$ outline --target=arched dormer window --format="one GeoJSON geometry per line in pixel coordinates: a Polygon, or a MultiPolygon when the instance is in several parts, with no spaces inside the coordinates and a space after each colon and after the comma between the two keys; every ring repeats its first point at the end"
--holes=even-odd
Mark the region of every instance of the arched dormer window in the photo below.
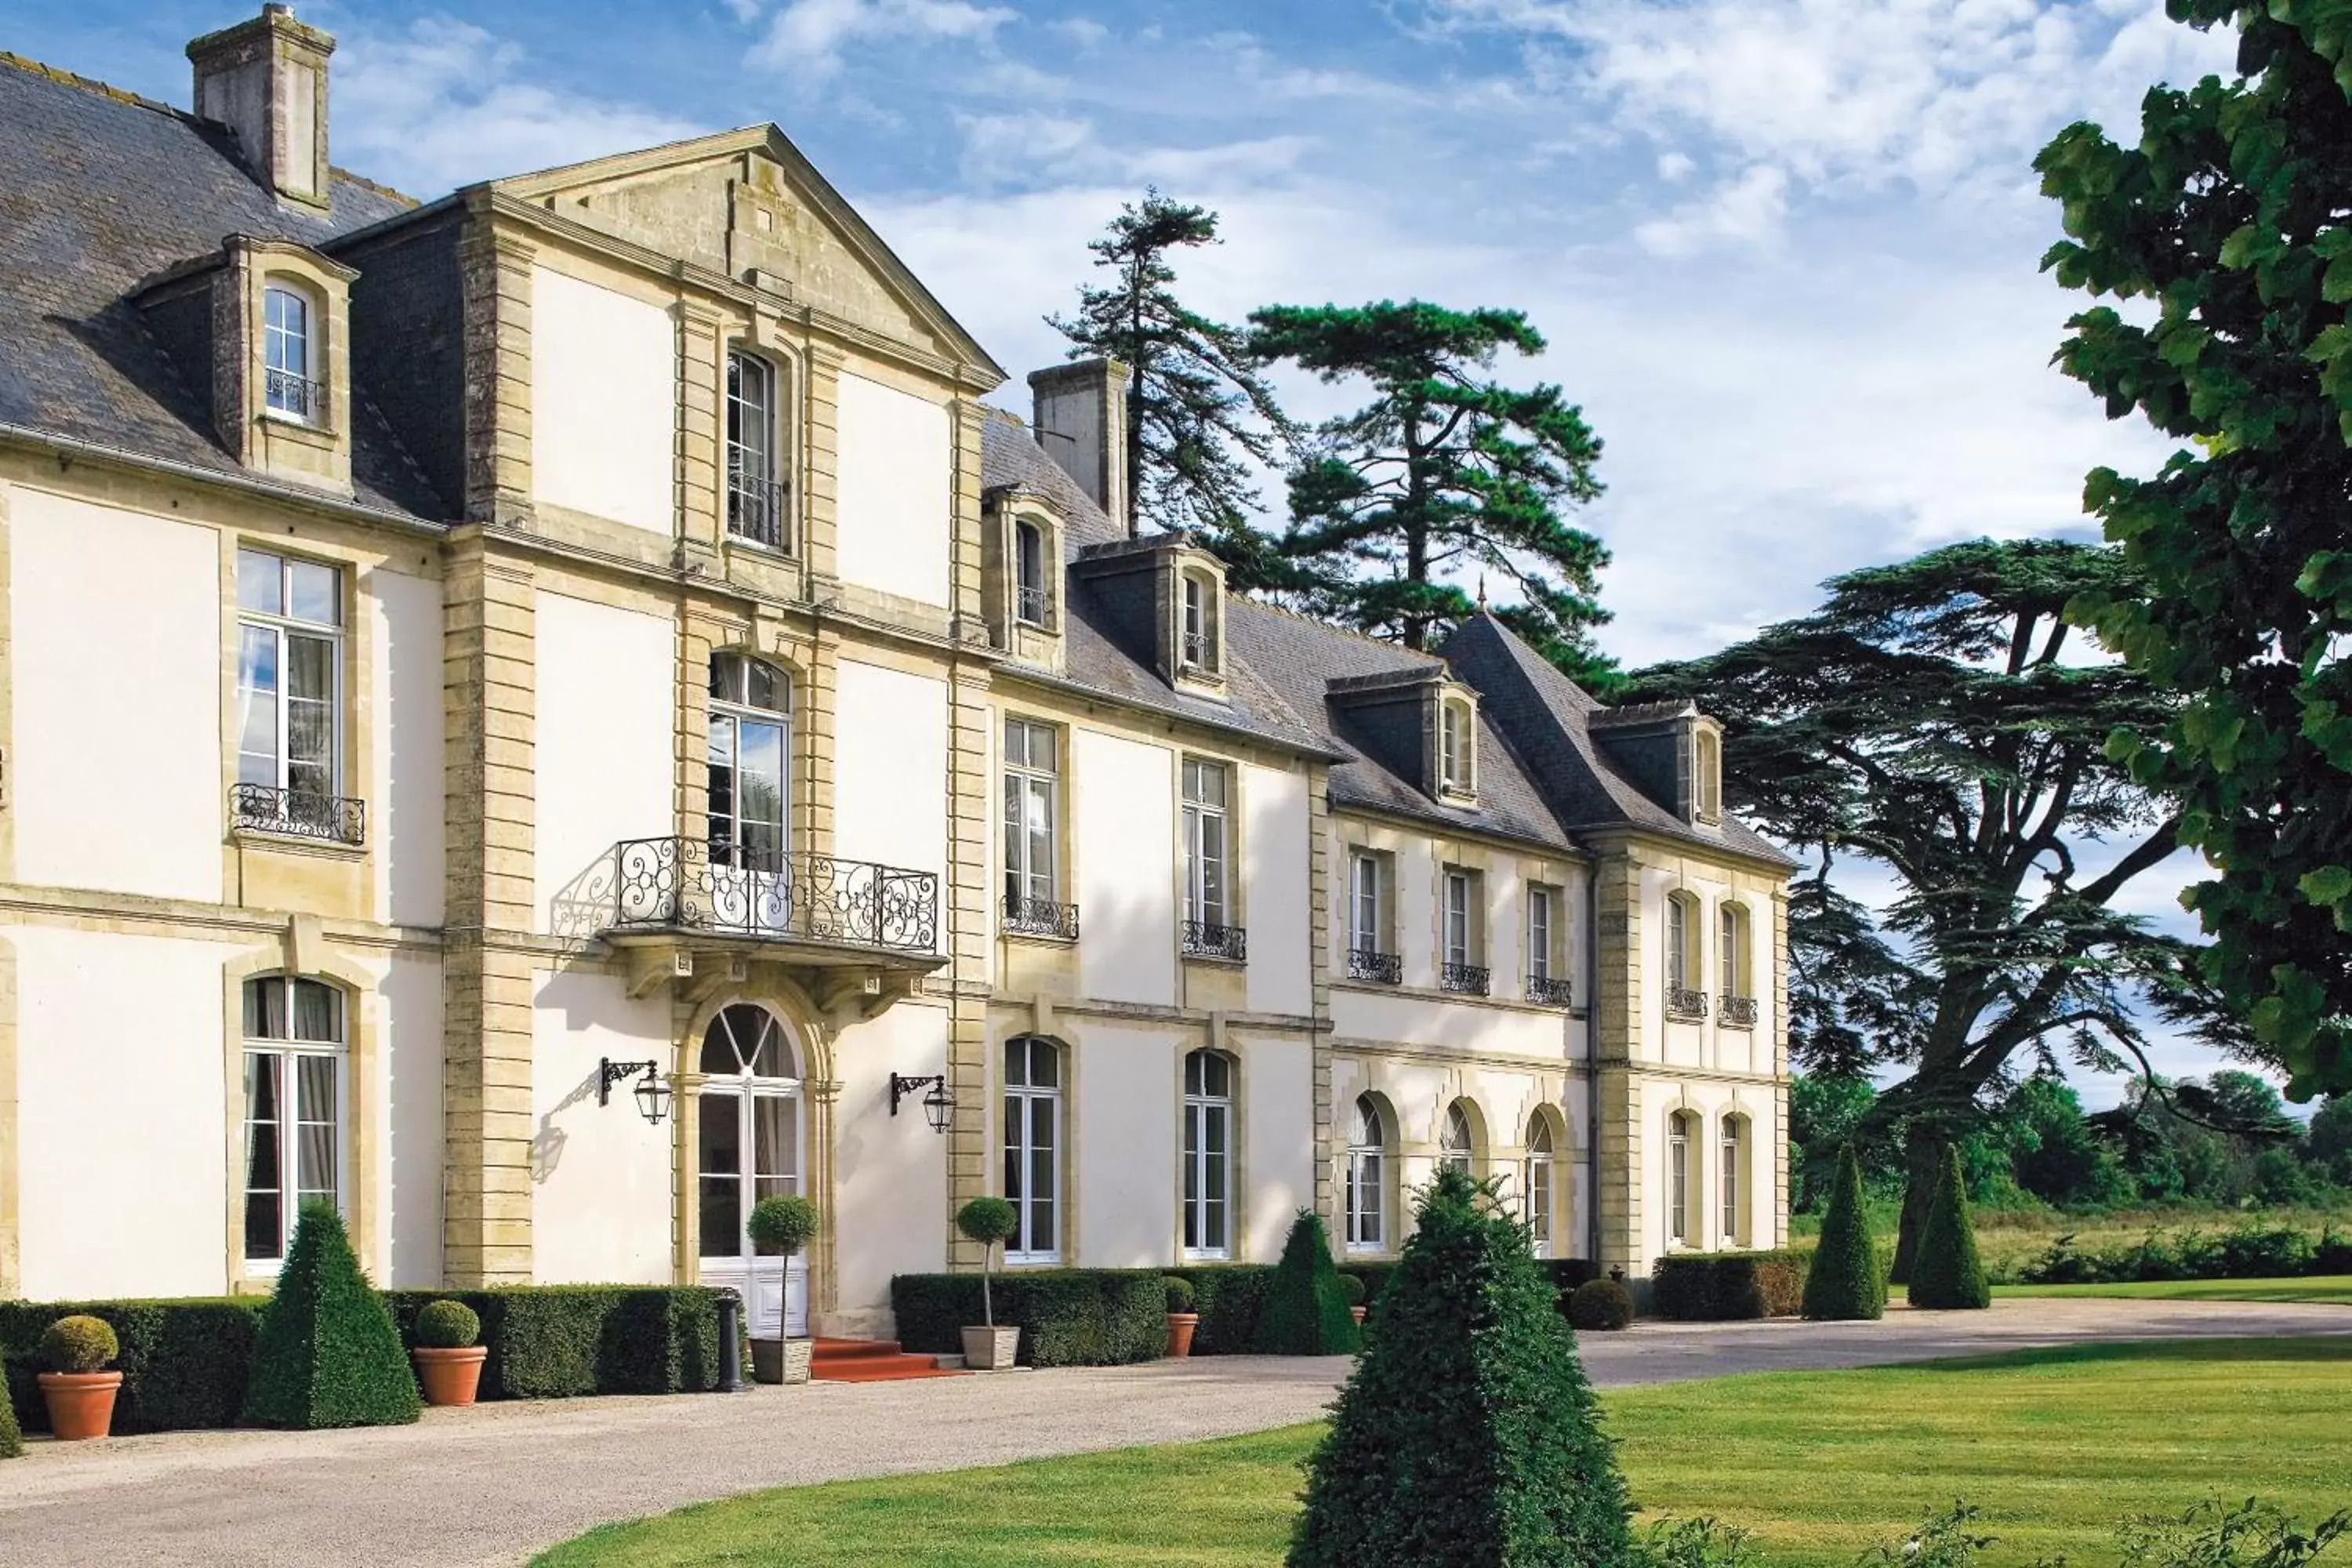
{"type": "Polygon", "coordinates": [[[1013,524],[1014,588],[1015,617],[1023,623],[1042,629],[1049,625],[1050,589],[1047,568],[1047,542],[1044,527],[1031,519],[1019,519],[1013,524]]]}
{"type": "Polygon", "coordinates": [[[1180,665],[1183,668],[1214,675],[1221,668],[1217,583],[1208,573],[1188,568],[1180,573],[1180,665]]]}
{"type": "Polygon", "coordinates": [[[727,516],[730,533],[772,549],[789,550],[791,542],[782,466],[780,376],[772,363],[745,350],[730,349],[727,363],[727,516]]]}
{"type": "Polygon", "coordinates": [[[1693,751],[1693,810],[1698,821],[1711,825],[1721,820],[1721,754],[1719,739],[1713,730],[1702,727],[1695,731],[1693,751]]]}
{"type": "Polygon", "coordinates": [[[1351,1251],[1381,1251],[1385,1246],[1385,1191],[1389,1127],[1379,1105],[1370,1095],[1360,1095],[1354,1103],[1347,1157],[1344,1202],[1346,1246],[1351,1251]]]}
{"type": "Polygon", "coordinates": [[[1475,794],[1475,713],[1470,702],[1454,696],[1440,699],[1439,718],[1438,772],[1441,793],[1466,797],[1475,794]]]}
{"type": "Polygon", "coordinates": [[[717,652],[710,655],[708,759],[709,846],[712,865],[747,871],[780,871],[786,845],[786,811],[791,746],[791,688],[789,676],[771,666],[739,653],[717,652]]]}
{"type": "Polygon", "coordinates": [[[272,279],[263,289],[264,406],[270,414],[305,423],[321,422],[325,416],[322,348],[318,336],[321,312],[311,291],[286,279],[272,279]]]}

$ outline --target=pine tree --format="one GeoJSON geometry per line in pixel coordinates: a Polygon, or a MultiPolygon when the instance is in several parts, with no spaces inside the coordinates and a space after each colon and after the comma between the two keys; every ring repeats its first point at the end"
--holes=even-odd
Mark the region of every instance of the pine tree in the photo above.
{"type": "Polygon", "coordinates": [[[1046,321],[1073,342],[1072,358],[1102,355],[1126,363],[1132,375],[1127,404],[1129,529],[1145,520],[1164,530],[1190,529],[1227,560],[1233,585],[1255,588],[1270,564],[1265,537],[1249,523],[1258,500],[1249,467],[1278,468],[1296,431],[1246,353],[1244,333],[1187,308],[1175,295],[1172,253],[1217,242],[1218,216],[1207,208],[1173,202],[1152,188],[1139,205],[1124,205],[1104,237],[1088,243],[1097,267],[1110,269],[1116,280],[1107,287],[1081,287],[1077,315],[1046,321]]]}
{"type": "Polygon", "coordinates": [[[254,1349],[244,1417],[255,1425],[300,1429],[411,1423],[420,1415],[419,1392],[391,1311],[361,1270],[339,1212],[329,1204],[315,1201],[304,1207],[270,1302],[263,1314],[254,1349]]]}
{"type": "Polygon", "coordinates": [[[1317,427],[1307,458],[1290,474],[1290,524],[1278,542],[1286,571],[1276,584],[1317,613],[1422,650],[1475,609],[1465,584],[1475,574],[1509,584],[1517,600],[1496,615],[1553,663],[1581,681],[1607,687],[1615,667],[1592,647],[1591,630],[1610,617],[1598,602],[1598,574],[1610,558],[1598,538],[1563,521],[1563,508],[1597,499],[1600,440],[1556,384],[1515,391],[1487,377],[1499,352],[1538,355],[1547,343],[1521,311],[1494,309],[1460,311],[1421,301],[1357,307],[1269,307],[1252,313],[1251,350],[1263,362],[1288,361],[1328,382],[1368,382],[1373,401],[1317,427]]]}
{"type": "Polygon", "coordinates": [[[1911,1306],[1930,1309],[1987,1309],[1990,1304],[1990,1290],[1978,1249],[1957,1146],[1946,1144],[1918,1252],[1906,1288],[1911,1306]]]}
{"type": "Polygon", "coordinates": [[[1801,1315],[1811,1320],[1876,1320],[1883,1316],[1887,1293],[1869,1226],[1859,1162],[1851,1142],[1841,1146],[1836,1179],[1806,1281],[1801,1315]]]}
{"type": "Polygon", "coordinates": [[[1301,1208],[1294,1223],[1271,1283],[1257,1331],[1260,1353],[1298,1355],[1346,1354],[1359,1350],[1360,1341],[1321,1219],[1315,1210],[1301,1208]]]}
{"type": "Polygon", "coordinates": [[[1308,1486],[1287,1559],[1290,1568],[1618,1568],[1633,1560],[1626,1491],[1552,1285],[1533,1259],[1524,1227],[1501,1208],[1493,1188],[1449,1169],[1429,1189],[1356,1368],[1336,1401],[1331,1429],[1311,1459],[1308,1486]]]}

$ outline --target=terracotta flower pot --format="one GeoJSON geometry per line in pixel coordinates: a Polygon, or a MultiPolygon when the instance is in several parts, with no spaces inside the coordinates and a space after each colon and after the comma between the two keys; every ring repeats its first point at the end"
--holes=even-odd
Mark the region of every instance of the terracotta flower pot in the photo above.
{"type": "Polygon", "coordinates": [[[1350,1316],[1360,1328],[1365,1321],[1368,1314],[1368,1306],[1360,1304],[1349,1306],[1350,1316]]]}
{"type": "Polygon", "coordinates": [[[1175,1359],[1189,1358],[1199,1321],[1199,1314],[1195,1312],[1171,1312],[1167,1316],[1169,1332],[1168,1357],[1175,1359]]]}
{"type": "Polygon", "coordinates": [[[37,1381],[47,1404],[52,1434],[58,1440],[69,1441],[100,1438],[110,1436],[112,1410],[124,1375],[118,1370],[81,1373],[46,1372],[38,1373],[37,1381]]]}
{"type": "Polygon", "coordinates": [[[447,1348],[417,1347],[412,1352],[426,1404],[436,1405],[471,1405],[476,1400],[479,1378],[487,1354],[487,1346],[447,1348]]]}

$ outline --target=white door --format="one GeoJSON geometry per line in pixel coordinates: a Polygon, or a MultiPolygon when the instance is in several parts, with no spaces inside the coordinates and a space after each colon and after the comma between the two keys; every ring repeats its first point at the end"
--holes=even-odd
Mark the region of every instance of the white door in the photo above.
{"type": "Polygon", "coordinates": [[[774,1015],[755,1005],[739,1004],[724,1009],[707,1032],[699,1063],[706,1079],[699,1094],[697,1173],[700,1241],[699,1273],[703,1284],[735,1289],[745,1301],[747,1334],[763,1339],[807,1333],[805,1254],[785,1258],[755,1248],[744,1230],[750,1209],[760,1198],[802,1192],[802,1087],[791,1046],[774,1015]]]}

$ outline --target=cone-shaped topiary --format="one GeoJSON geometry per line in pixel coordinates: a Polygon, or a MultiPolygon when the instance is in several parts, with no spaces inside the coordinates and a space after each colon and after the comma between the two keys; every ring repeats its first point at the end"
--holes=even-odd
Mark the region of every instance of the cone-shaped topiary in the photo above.
{"type": "Polygon", "coordinates": [[[1421,1200],[1416,1227],[1381,1298],[1365,1352],[1335,1404],[1331,1429],[1311,1459],[1305,1504],[1286,1560],[1291,1568],[1619,1568],[1636,1560],[1629,1532],[1627,1494],[1551,1282],[1533,1259],[1524,1226],[1502,1208],[1492,1186],[1445,1170],[1421,1200]]]}
{"type": "Polygon", "coordinates": [[[1906,1289],[1911,1306],[1930,1309],[1986,1309],[1990,1305],[1990,1288],[1981,1264],[1956,1148],[1947,1143],[1943,1151],[1937,1182],[1906,1289]]]}
{"type": "Polygon", "coordinates": [[[1801,1310],[1806,1319],[1827,1321],[1875,1320],[1883,1316],[1886,1297],[1885,1282],[1880,1271],[1867,1216],[1859,1163],[1851,1143],[1841,1149],[1838,1173],[1806,1280],[1801,1310]]]}
{"type": "Polygon", "coordinates": [[[1313,1210],[1301,1208],[1295,1222],[1269,1287],[1258,1330],[1258,1352],[1271,1354],[1312,1355],[1353,1353],[1360,1347],[1360,1333],[1352,1318],[1322,1221],[1313,1210]]]}
{"type": "Polygon", "coordinates": [[[254,1346],[244,1419],[257,1425],[300,1429],[409,1423],[418,1419],[421,1397],[389,1308],[365,1278],[352,1250],[341,1216],[331,1205],[315,1202],[305,1205],[254,1346]]]}

